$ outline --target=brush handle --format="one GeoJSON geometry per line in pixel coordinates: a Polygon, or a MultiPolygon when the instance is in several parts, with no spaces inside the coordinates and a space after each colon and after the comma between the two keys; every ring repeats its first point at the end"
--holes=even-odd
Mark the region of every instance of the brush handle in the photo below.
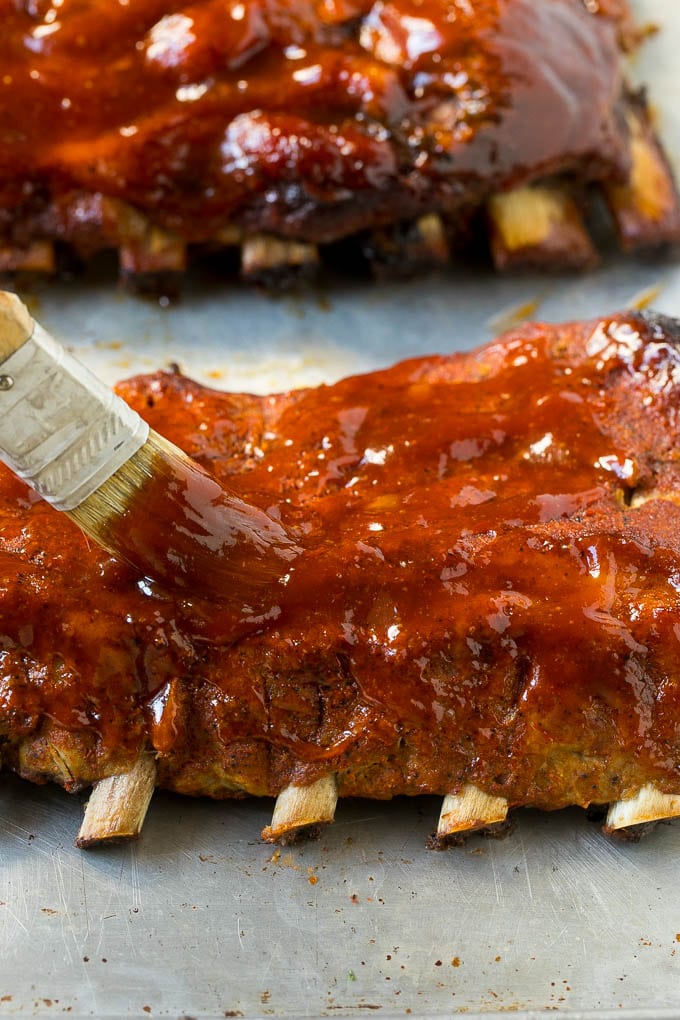
{"type": "Polygon", "coordinates": [[[0,459],[58,510],[72,510],[94,492],[146,443],[150,429],[140,416],[38,325],[14,296],[0,293],[0,459]]]}
{"type": "Polygon", "coordinates": [[[32,318],[26,307],[15,294],[7,292],[0,292],[0,365],[4,361],[27,341],[33,333],[34,323],[32,318]]]}

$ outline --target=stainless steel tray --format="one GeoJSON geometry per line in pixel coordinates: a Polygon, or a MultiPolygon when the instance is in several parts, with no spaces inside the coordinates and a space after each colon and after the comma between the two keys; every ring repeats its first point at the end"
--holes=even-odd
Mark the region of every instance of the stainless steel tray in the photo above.
{"type": "MultiPolygon", "coordinates": [[[[677,880],[680,824],[664,825],[638,847],[608,842],[579,810],[547,815],[519,811],[515,833],[502,842],[473,840],[463,849],[440,855],[423,848],[439,812],[436,800],[340,803],[337,820],[319,842],[275,852],[257,839],[271,812],[272,802],[217,804],[156,795],[140,844],[84,854],[71,847],[81,816],[81,799],[51,788],[36,788],[4,775],[0,796],[0,1015],[255,1017],[467,1016],[511,1012],[526,1018],[555,1008],[576,1017],[680,1018],[680,885],[677,880]]],[[[680,315],[680,267],[626,262],[613,258],[590,277],[504,279],[460,271],[432,281],[383,287],[360,285],[276,301],[232,288],[218,292],[196,280],[176,308],[164,310],[91,281],[40,289],[31,296],[44,323],[109,379],[178,362],[186,372],[217,387],[262,391],[328,380],[425,351],[463,350],[483,342],[525,305],[536,303],[534,316],[554,320],[597,315],[623,306],[657,286],[656,308],[680,315]]],[[[680,11],[676,0],[637,0],[641,17],[661,23],[665,32],[647,45],[638,73],[651,83],[671,152],[680,165],[680,11]]]]}

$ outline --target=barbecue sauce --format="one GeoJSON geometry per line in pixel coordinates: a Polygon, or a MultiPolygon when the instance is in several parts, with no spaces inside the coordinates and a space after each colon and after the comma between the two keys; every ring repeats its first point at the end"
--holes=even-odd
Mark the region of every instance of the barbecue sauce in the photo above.
{"type": "Polygon", "coordinates": [[[417,359],[326,387],[263,398],[214,392],[173,374],[142,377],[121,385],[120,392],[161,432],[206,466],[222,483],[295,531],[303,552],[265,594],[265,606],[219,606],[196,591],[173,595],[89,546],[79,531],[5,472],[0,476],[0,557],[3,593],[0,644],[0,730],[13,742],[55,725],[80,743],[85,778],[133,753],[147,738],[161,752],[161,782],[185,792],[274,792],[288,781],[336,770],[343,792],[375,796],[444,791],[468,780],[517,802],[549,807],[613,798],[642,780],[672,788],[678,770],[680,530],[677,400],[680,352],[667,326],[626,315],[582,326],[526,326],[475,354],[417,359]]]}
{"type": "Polygon", "coordinates": [[[277,520],[228,491],[198,465],[156,436],[149,439],[147,448],[153,450],[141,474],[141,485],[132,482],[129,464],[124,465],[107,483],[106,508],[114,510],[104,523],[88,509],[91,500],[85,500],[70,516],[103,547],[155,581],[190,592],[201,591],[204,597],[223,602],[259,604],[263,590],[277,581],[300,552],[293,538],[277,520]],[[122,490],[127,496],[118,502],[118,479],[121,475],[125,480],[122,490]]]}

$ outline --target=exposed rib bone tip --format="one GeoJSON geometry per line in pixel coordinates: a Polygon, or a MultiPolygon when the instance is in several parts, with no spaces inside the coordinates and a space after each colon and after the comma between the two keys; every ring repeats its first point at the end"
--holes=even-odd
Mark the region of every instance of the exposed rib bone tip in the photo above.
{"type": "Polygon", "coordinates": [[[468,784],[457,794],[450,794],[445,797],[442,806],[435,840],[443,846],[448,838],[457,834],[483,829],[502,823],[506,820],[509,806],[505,798],[488,795],[472,784],[468,784]]]}
{"type": "Polygon", "coordinates": [[[157,771],[155,758],[152,752],[141,756],[129,772],[104,779],[95,784],[85,810],[85,816],[75,842],[77,848],[86,849],[100,844],[125,841],[138,838],[140,834],[150,801],[154,791],[157,771]]]}
{"type": "Polygon", "coordinates": [[[450,247],[443,221],[437,213],[425,214],[416,221],[399,222],[390,226],[371,230],[363,243],[364,254],[370,264],[372,272],[378,279],[407,278],[420,271],[440,268],[450,261],[450,247]]]}
{"type": "Polygon", "coordinates": [[[553,223],[561,221],[563,217],[563,196],[551,189],[527,186],[491,196],[489,200],[488,209],[492,225],[503,244],[510,252],[523,248],[540,246],[545,242],[552,228],[553,223]]]}
{"type": "Polygon", "coordinates": [[[672,490],[656,489],[651,489],[646,491],[634,491],[631,496],[629,505],[633,509],[637,509],[643,506],[647,503],[655,500],[669,502],[676,504],[680,504],[680,493],[672,490]]]}
{"type": "Polygon", "coordinates": [[[433,213],[422,216],[416,223],[416,229],[422,239],[423,245],[434,264],[438,262],[445,263],[450,260],[450,251],[445,229],[442,219],[438,214],[433,213]]]}
{"type": "Polygon", "coordinates": [[[278,238],[270,235],[259,234],[246,238],[242,244],[241,261],[242,275],[246,278],[255,278],[261,274],[274,273],[282,271],[308,269],[316,266],[320,260],[318,247],[310,243],[278,238]]]}
{"type": "Polygon", "coordinates": [[[680,795],[662,793],[653,786],[648,784],[642,788],[633,798],[612,803],[609,808],[604,827],[605,833],[611,833],[622,829],[680,816],[680,795]]]}
{"type": "Polygon", "coordinates": [[[150,225],[148,232],[128,245],[121,245],[119,252],[120,271],[125,276],[165,273],[180,273],[185,271],[187,266],[187,252],[186,245],[176,237],[150,225]]]}
{"type": "Polygon", "coordinates": [[[628,182],[624,184],[607,183],[603,188],[604,196],[614,220],[622,247],[626,252],[680,242],[680,203],[671,168],[648,120],[631,109],[627,115],[631,136],[632,167],[628,182]]]}
{"type": "Polygon", "coordinates": [[[51,241],[38,241],[33,242],[25,248],[0,247],[0,271],[7,272],[22,272],[52,274],[56,271],[56,257],[54,245],[51,241]]]}
{"type": "Polygon", "coordinates": [[[306,830],[313,829],[319,825],[330,824],[334,819],[338,796],[336,776],[332,774],[326,776],[309,786],[290,785],[279,794],[273,813],[271,824],[262,830],[262,839],[267,842],[290,842],[306,830]]]}
{"type": "Polygon", "coordinates": [[[587,269],[598,262],[598,254],[588,233],[576,203],[565,186],[554,183],[526,186],[492,196],[487,205],[492,255],[497,269],[522,267],[587,269]]]}
{"type": "Polygon", "coordinates": [[[215,239],[218,244],[227,247],[236,246],[242,243],[243,237],[241,229],[234,225],[227,225],[220,229],[216,234],[215,239]]]}

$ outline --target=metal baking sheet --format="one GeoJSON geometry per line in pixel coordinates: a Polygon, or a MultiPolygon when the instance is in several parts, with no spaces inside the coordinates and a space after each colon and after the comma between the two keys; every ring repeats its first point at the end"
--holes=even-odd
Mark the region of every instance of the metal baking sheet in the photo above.
{"type": "MultiPolygon", "coordinates": [[[[680,884],[677,880],[680,823],[662,825],[639,846],[608,842],[582,812],[517,813],[515,833],[503,841],[472,840],[465,848],[442,855],[424,850],[440,807],[436,800],[340,803],[336,822],[317,843],[276,851],[257,840],[270,815],[272,802],[208,803],[160,794],[153,801],[140,843],[85,854],[72,848],[83,802],[54,788],[35,788],[4,774],[0,793],[0,1015],[130,1017],[403,1017],[514,1014],[527,1018],[555,1009],[575,1018],[627,1016],[642,1020],[680,1017],[680,884]]],[[[186,372],[216,387],[262,391],[318,383],[426,351],[465,350],[490,338],[500,325],[526,314],[553,320],[599,315],[655,293],[655,308],[680,314],[680,268],[669,264],[622,261],[612,256],[597,273],[586,277],[500,279],[488,273],[457,271],[430,281],[379,287],[360,284],[276,300],[194,279],[176,307],[165,309],[123,294],[105,282],[80,280],[27,293],[45,324],[108,379],[178,363],[186,372]]],[[[650,82],[671,155],[680,169],[680,13],[676,0],[637,0],[639,15],[664,27],[639,58],[638,74],[650,82]]]]}

